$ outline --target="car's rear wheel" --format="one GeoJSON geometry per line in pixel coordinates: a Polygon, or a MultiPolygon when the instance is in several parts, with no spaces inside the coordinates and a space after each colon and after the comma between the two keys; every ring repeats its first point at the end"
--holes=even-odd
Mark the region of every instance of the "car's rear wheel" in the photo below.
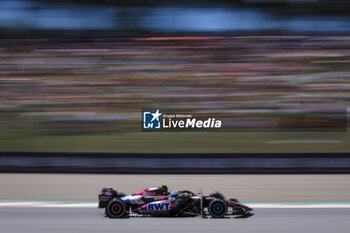
{"type": "Polygon", "coordinates": [[[126,206],[124,202],[118,199],[117,199],[110,201],[106,208],[106,215],[111,218],[121,218],[126,216],[126,206]]]}
{"type": "Polygon", "coordinates": [[[214,218],[221,218],[225,216],[227,212],[227,207],[226,202],[220,199],[213,199],[215,200],[211,201],[208,207],[209,214],[214,218]]]}

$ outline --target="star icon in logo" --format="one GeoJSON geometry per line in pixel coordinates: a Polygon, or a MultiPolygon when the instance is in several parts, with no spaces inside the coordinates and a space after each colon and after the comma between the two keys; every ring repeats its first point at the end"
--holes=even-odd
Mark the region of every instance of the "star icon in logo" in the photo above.
{"type": "Polygon", "coordinates": [[[159,113],[159,108],[155,113],[151,113],[151,114],[153,117],[151,121],[152,122],[155,120],[159,121],[159,116],[163,115],[161,114],[163,113],[159,113]]]}

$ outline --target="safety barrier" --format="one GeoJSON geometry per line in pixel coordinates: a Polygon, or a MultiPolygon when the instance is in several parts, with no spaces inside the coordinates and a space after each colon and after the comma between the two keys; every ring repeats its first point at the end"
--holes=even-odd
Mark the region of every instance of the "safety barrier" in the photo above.
{"type": "Polygon", "coordinates": [[[245,154],[124,154],[102,153],[66,153],[22,152],[0,152],[0,172],[41,173],[108,173],[131,174],[274,174],[278,173],[285,174],[315,174],[338,173],[350,173],[350,153],[273,153],[269,154],[265,153],[257,154],[253,153],[245,154]]]}

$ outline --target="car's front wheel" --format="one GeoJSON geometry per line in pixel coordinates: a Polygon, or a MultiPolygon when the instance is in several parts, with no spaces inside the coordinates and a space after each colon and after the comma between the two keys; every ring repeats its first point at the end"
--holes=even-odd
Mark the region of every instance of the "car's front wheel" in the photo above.
{"type": "Polygon", "coordinates": [[[227,212],[227,205],[225,201],[220,199],[213,199],[215,200],[211,201],[208,207],[209,214],[214,218],[221,218],[225,216],[227,212]]]}

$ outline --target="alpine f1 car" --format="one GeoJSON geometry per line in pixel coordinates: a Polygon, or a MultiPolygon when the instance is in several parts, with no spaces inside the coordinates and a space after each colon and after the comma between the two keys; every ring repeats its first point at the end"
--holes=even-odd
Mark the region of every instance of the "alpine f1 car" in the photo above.
{"type": "Polygon", "coordinates": [[[131,215],[142,216],[182,217],[199,216],[205,217],[210,216],[214,218],[220,218],[237,215],[243,217],[248,217],[252,215],[251,208],[241,203],[236,199],[226,199],[220,192],[214,192],[207,196],[197,195],[188,190],[173,191],[169,193],[165,184],[161,187],[153,188],[142,190],[130,195],[118,192],[111,188],[104,188],[99,195],[99,208],[105,208],[106,215],[111,218],[120,218],[127,217],[131,215]]]}

